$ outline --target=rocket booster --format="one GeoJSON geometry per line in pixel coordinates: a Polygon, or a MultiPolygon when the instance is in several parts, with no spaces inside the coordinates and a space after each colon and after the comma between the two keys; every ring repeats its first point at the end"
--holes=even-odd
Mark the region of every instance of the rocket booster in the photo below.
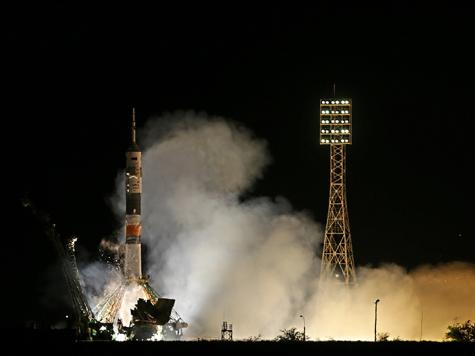
{"type": "Polygon", "coordinates": [[[126,153],[126,175],[125,179],[126,201],[126,228],[125,235],[126,239],[125,248],[124,274],[127,279],[134,279],[141,278],[142,274],[141,257],[141,205],[142,183],[142,171],[141,152],[136,142],[136,134],[135,109],[133,109],[131,134],[132,134],[132,141],[126,153]]]}

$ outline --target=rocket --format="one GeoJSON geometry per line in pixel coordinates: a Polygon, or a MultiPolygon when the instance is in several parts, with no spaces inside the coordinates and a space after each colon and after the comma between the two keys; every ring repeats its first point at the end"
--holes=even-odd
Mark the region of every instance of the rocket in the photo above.
{"type": "Polygon", "coordinates": [[[140,279],[142,275],[141,250],[141,205],[142,183],[142,172],[141,151],[136,142],[136,132],[135,107],[132,114],[131,143],[126,153],[125,187],[126,199],[125,234],[125,244],[123,272],[126,279],[130,281],[140,279]]]}

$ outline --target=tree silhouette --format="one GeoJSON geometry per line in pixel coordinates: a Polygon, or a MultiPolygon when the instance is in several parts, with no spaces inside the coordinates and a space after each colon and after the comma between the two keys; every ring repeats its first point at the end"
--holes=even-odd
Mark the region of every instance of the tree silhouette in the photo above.
{"type": "Polygon", "coordinates": [[[262,341],[262,337],[261,334],[256,335],[258,336],[251,336],[248,338],[243,341],[246,341],[251,342],[262,341]]]}
{"type": "Polygon", "coordinates": [[[383,333],[378,333],[377,336],[377,340],[381,342],[385,342],[390,340],[389,339],[390,334],[387,332],[381,332],[383,333]]]}
{"type": "Polygon", "coordinates": [[[448,340],[452,341],[463,342],[475,342],[475,323],[471,323],[469,319],[463,324],[457,323],[448,326],[448,331],[445,336],[448,340]]]}
{"type": "MultiPolygon", "coordinates": [[[[277,336],[274,340],[277,341],[304,341],[304,336],[302,332],[296,330],[295,326],[294,328],[280,330],[282,334],[277,336]]],[[[309,340],[309,339],[308,335],[307,337],[306,335],[305,340],[309,340]]]]}

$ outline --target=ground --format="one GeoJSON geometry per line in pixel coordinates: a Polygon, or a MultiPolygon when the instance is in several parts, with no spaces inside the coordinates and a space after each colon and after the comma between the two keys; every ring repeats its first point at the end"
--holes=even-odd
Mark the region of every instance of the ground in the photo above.
{"type": "Polygon", "coordinates": [[[7,344],[2,355],[12,355],[27,354],[31,355],[32,351],[36,354],[47,355],[57,354],[78,355],[127,355],[138,354],[142,355],[163,354],[211,355],[256,354],[266,353],[270,354],[301,355],[394,355],[436,355],[440,354],[462,356],[475,355],[475,343],[431,342],[345,342],[328,341],[324,342],[241,342],[235,341],[231,342],[211,341],[163,342],[75,342],[73,332],[63,331],[48,331],[2,330],[3,337],[7,344]]]}

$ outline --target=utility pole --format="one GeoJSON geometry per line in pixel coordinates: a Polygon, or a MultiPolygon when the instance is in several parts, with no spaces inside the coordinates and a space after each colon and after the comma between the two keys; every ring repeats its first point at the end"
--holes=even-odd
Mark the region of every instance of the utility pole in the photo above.
{"type": "Polygon", "coordinates": [[[420,336],[420,341],[422,340],[422,336],[423,324],[423,311],[421,308],[421,321],[420,336]]]}
{"type": "Polygon", "coordinates": [[[374,333],[374,340],[376,343],[377,339],[377,306],[378,302],[380,302],[379,298],[378,300],[377,298],[375,302],[375,316],[374,333]]]}
{"type": "Polygon", "coordinates": [[[299,316],[302,318],[303,318],[304,327],[303,330],[303,338],[304,340],[302,341],[306,341],[306,330],[305,321],[305,317],[302,315],[299,316]]]}

